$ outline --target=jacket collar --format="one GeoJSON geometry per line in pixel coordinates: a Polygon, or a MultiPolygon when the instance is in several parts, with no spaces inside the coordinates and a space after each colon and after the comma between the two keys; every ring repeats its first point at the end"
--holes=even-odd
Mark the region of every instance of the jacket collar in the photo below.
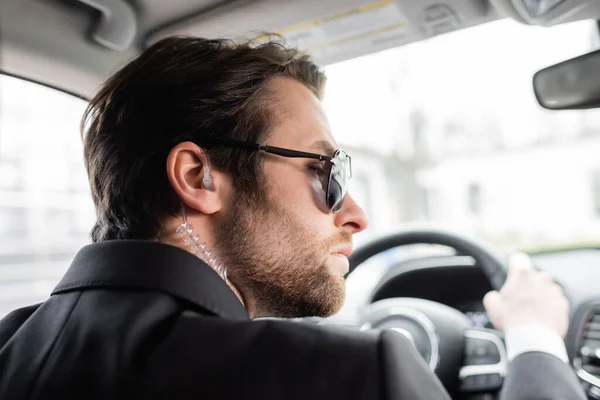
{"type": "Polygon", "coordinates": [[[238,320],[249,320],[248,314],[234,293],[212,268],[190,253],[171,245],[141,240],[111,240],[88,245],[79,251],[65,275],[51,294],[57,294],[70,291],[104,287],[139,289],[163,292],[190,302],[221,317],[238,320]]]}

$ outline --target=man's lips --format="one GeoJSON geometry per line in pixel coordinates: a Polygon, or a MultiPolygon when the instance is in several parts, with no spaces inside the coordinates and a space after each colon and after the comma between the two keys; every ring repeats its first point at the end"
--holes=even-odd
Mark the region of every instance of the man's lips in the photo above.
{"type": "Polygon", "coordinates": [[[333,255],[340,255],[345,257],[349,257],[352,252],[352,246],[346,246],[342,247],[339,247],[334,249],[331,253],[333,255]]]}

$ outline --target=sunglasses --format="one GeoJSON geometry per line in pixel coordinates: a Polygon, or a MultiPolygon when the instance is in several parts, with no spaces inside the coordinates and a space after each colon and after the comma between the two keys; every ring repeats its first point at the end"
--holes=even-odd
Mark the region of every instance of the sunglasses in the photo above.
{"type": "Polygon", "coordinates": [[[337,213],[342,209],[347,189],[348,180],[352,177],[352,171],[351,158],[344,150],[339,149],[334,152],[333,156],[329,156],[277,147],[242,141],[231,139],[219,139],[213,143],[225,147],[241,149],[249,151],[258,151],[288,158],[300,158],[315,159],[324,162],[324,167],[320,176],[321,183],[325,190],[326,203],[331,213],[337,213]]]}

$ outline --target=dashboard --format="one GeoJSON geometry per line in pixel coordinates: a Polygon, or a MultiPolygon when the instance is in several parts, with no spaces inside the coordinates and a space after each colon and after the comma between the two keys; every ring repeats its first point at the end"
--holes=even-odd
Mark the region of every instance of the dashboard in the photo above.
{"type": "Polygon", "coordinates": [[[489,318],[487,312],[483,309],[483,305],[480,303],[481,310],[478,310],[470,307],[466,309],[458,309],[462,312],[469,318],[474,328],[484,328],[493,329],[494,327],[489,318]]]}
{"type": "Polygon", "coordinates": [[[438,256],[411,260],[395,265],[383,276],[371,295],[370,302],[397,297],[411,297],[429,300],[444,304],[460,311],[467,316],[475,327],[486,328],[493,328],[483,306],[482,300],[485,294],[492,289],[491,285],[484,274],[471,257],[465,256],[438,256]]]}

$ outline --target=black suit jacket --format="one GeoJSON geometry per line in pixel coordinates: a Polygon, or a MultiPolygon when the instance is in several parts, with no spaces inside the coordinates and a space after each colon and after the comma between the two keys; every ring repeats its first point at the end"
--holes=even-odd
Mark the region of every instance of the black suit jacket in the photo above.
{"type": "MultiPolygon", "coordinates": [[[[252,321],[236,297],[216,273],[194,256],[175,247],[144,241],[111,241],[87,246],[79,252],[69,270],[46,302],[14,311],[0,321],[0,400],[32,399],[257,399],[448,399],[447,393],[409,342],[393,332],[365,333],[337,330],[285,321],[252,321]]],[[[581,390],[571,370],[557,359],[541,354],[526,354],[516,359],[508,374],[506,397],[512,399],[583,399],[581,390]],[[531,374],[531,381],[524,381],[523,370],[531,374]],[[531,369],[543,366],[544,371],[531,369]]]]}

